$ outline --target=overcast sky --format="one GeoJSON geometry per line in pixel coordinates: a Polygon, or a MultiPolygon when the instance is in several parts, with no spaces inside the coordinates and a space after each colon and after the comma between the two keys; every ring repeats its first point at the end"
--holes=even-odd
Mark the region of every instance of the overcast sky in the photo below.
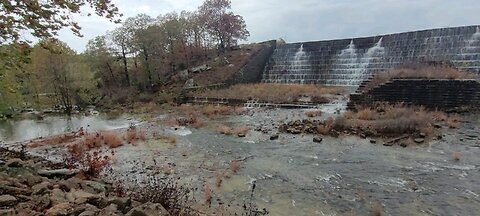
{"type": "MultiPolygon", "coordinates": [[[[232,8],[235,13],[243,16],[251,35],[248,42],[255,42],[281,38],[289,42],[321,40],[367,36],[433,28],[480,24],[480,0],[474,0],[294,0],[232,0],[232,8]]],[[[179,12],[183,10],[192,11],[202,4],[203,0],[113,0],[124,15],[124,18],[134,16],[139,13],[145,13],[153,17],[173,11],[179,12]]],[[[113,30],[117,26],[103,18],[82,16],[76,18],[82,28],[82,34],[86,37],[80,38],[76,37],[67,30],[63,30],[60,35],[60,39],[66,42],[77,51],[83,51],[88,40],[96,36],[105,34],[106,30],[113,30]]]]}

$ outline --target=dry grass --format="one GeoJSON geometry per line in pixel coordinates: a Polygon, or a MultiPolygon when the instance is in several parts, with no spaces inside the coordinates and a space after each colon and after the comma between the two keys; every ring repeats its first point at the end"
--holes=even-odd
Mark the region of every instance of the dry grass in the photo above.
{"type": "Polygon", "coordinates": [[[342,131],[351,131],[351,130],[363,132],[368,131],[378,136],[392,137],[402,135],[409,134],[411,135],[423,133],[430,137],[437,136],[438,131],[435,127],[435,123],[441,121],[454,122],[458,122],[460,117],[456,116],[449,117],[447,114],[437,111],[433,112],[428,111],[422,107],[411,107],[400,104],[394,105],[382,104],[378,104],[375,109],[369,108],[360,109],[356,112],[349,111],[344,113],[345,114],[333,120],[329,119],[317,128],[319,134],[328,134],[331,130],[342,131]]]}
{"type": "Polygon", "coordinates": [[[305,114],[307,116],[313,118],[311,117],[316,117],[321,115],[321,111],[319,110],[309,110],[311,111],[306,111],[305,114]]]}
{"type": "Polygon", "coordinates": [[[239,170],[241,168],[241,164],[240,161],[236,160],[234,160],[230,162],[230,172],[231,170],[232,174],[236,174],[239,170]]]}
{"type": "MultiPolygon", "coordinates": [[[[363,128],[370,128],[379,134],[393,136],[403,134],[411,134],[420,132],[427,133],[431,133],[433,128],[434,119],[425,109],[417,107],[408,107],[401,105],[386,105],[377,111],[368,108],[358,111],[353,121],[359,121],[355,126],[363,126],[363,128]]],[[[337,119],[335,123],[335,127],[343,128],[353,122],[348,120],[337,119]]]]}
{"type": "Polygon", "coordinates": [[[205,202],[209,207],[211,204],[213,196],[213,192],[207,183],[204,183],[203,188],[204,198],[205,202]]]}
{"type": "Polygon", "coordinates": [[[221,105],[215,106],[210,104],[205,107],[203,113],[204,115],[210,118],[213,118],[217,116],[221,116],[230,115],[234,113],[234,110],[230,107],[221,105]]]}
{"type": "Polygon", "coordinates": [[[225,125],[219,125],[218,127],[217,125],[216,131],[222,134],[227,135],[232,135],[233,133],[232,128],[225,125]]]}
{"type": "Polygon", "coordinates": [[[134,127],[130,127],[125,133],[124,135],[124,139],[126,140],[128,144],[134,144],[138,141],[145,141],[146,139],[146,134],[144,131],[138,130],[134,127]]]}
{"type": "Polygon", "coordinates": [[[452,159],[455,161],[459,161],[461,158],[461,152],[456,151],[458,152],[453,152],[452,155],[452,159]]]}
{"type": "Polygon", "coordinates": [[[458,127],[459,122],[461,121],[461,117],[457,115],[453,115],[449,117],[448,117],[446,121],[448,126],[450,129],[454,129],[458,127]]]}
{"type": "Polygon", "coordinates": [[[345,92],[343,88],[337,87],[331,87],[312,85],[293,85],[271,84],[262,83],[260,84],[238,84],[226,89],[213,90],[209,90],[202,92],[197,92],[193,95],[199,97],[221,98],[238,99],[243,100],[256,99],[263,101],[277,103],[289,103],[296,102],[303,96],[311,97],[312,102],[329,102],[323,95],[332,94],[339,94],[345,92]]]}
{"type": "Polygon", "coordinates": [[[458,70],[450,67],[440,66],[415,66],[411,67],[406,67],[402,68],[394,69],[388,72],[376,74],[373,79],[369,82],[366,85],[363,89],[363,91],[367,91],[385,83],[393,79],[398,78],[413,78],[436,79],[477,79],[478,77],[474,74],[458,70]]]}
{"type": "Polygon", "coordinates": [[[166,142],[170,144],[175,145],[177,144],[177,137],[175,136],[167,136],[160,138],[166,141],[166,142]]]}
{"type": "Polygon", "coordinates": [[[233,129],[233,134],[237,135],[237,136],[241,134],[242,134],[246,135],[251,129],[249,127],[245,126],[240,126],[242,127],[237,127],[233,129]]]}
{"type": "Polygon", "coordinates": [[[224,173],[225,172],[218,171],[215,176],[215,184],[218,188],[221,187],[223,181],[224,173]]]}
{"type": "Polygon", "coordinates": [[[110,148],[117,148],[123,145],[123,141],[118,134],[118,133],[111,131],[103,131],[101,138],[103,139],[104,145],[106,145],[110,148]]]}

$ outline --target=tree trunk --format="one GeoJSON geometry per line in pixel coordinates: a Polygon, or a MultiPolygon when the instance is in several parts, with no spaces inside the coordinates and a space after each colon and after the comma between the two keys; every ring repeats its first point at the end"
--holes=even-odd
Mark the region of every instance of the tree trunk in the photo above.
{"type": "Polygon", "coordinates": [[[129,77],[127,61],[126,56],[125,46],[122,43],[121,49],[122,47],[122,52],[123,64],[124,68],[125,80],[126,86],[130,86],[130,81],[129,77]]]}

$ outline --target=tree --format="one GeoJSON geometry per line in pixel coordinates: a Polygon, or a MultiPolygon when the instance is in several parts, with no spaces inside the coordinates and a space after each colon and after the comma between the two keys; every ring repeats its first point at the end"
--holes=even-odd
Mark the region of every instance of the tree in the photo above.
{"type": "Polygon", "coordinates": [[[118,18],[120,15],[118,9],[112,2],[112,0],[50,0],[46,1],[36,0],[0,0],[0,44],[7,42],[15,42],[19,40],[22,32],[29,31],[34,37],[43,38],[49,38],[57,35],[58,31],[64,27],[69,27],[75,35],[81,36],[80,32],[81,28],[74,20],[73,15],[80,13],[81,7],[86,5],[94,9],[97,15],[105,17],[114,22],[119,22],[118,18]]]}
{"type": "MultiPolygon", "coordinates": [[[[75,79],[79,77],[79,74],[83,72],[84,67],[79,67],[76,53],[63,42],[53,39],[41,40],[34,48],[30,56],[31,58],[32,64],[37,66],[32,68],[32,72],[37,73],[42,85],[40,88],[44,93],[49,94],[53,92],[55,96],[56,103],[62,105],[67,113],[71,112],[73,108],[73,99],[76,93],[76,88],[80,85],[75,85],[75,79]]],[[[88,77],[85,73],[83,76],[88,77]]]]}
{"type": "Polygon", "coordinates": [[[206,0],[203,4],[199,9],[202,18],[206,25],[207,29],[212,36],[217,40],[219,50],[223,52],[228,48],[236,44],[240,40],[244,40],[248,38],[249,34],[242,16],[236,15],[232,12],[227,11],[231,8],[231,0],[206,0]]]}

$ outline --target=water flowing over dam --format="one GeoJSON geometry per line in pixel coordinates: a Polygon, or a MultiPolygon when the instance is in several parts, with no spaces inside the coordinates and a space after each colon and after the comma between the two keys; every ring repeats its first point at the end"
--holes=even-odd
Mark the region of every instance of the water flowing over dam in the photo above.
{"type": "Polygon", "coordinates": [[[467,26],[460,27],[426,30],[370,37],[285,44],[278,44],[267,64],[263,73],[262,82],[273,83],[322,84],[326,85],[357,86],[364,80],[376,73],[400,66],[413,63],[447,63],[461,70],[480,72],[480,26],[467,26]]]}

